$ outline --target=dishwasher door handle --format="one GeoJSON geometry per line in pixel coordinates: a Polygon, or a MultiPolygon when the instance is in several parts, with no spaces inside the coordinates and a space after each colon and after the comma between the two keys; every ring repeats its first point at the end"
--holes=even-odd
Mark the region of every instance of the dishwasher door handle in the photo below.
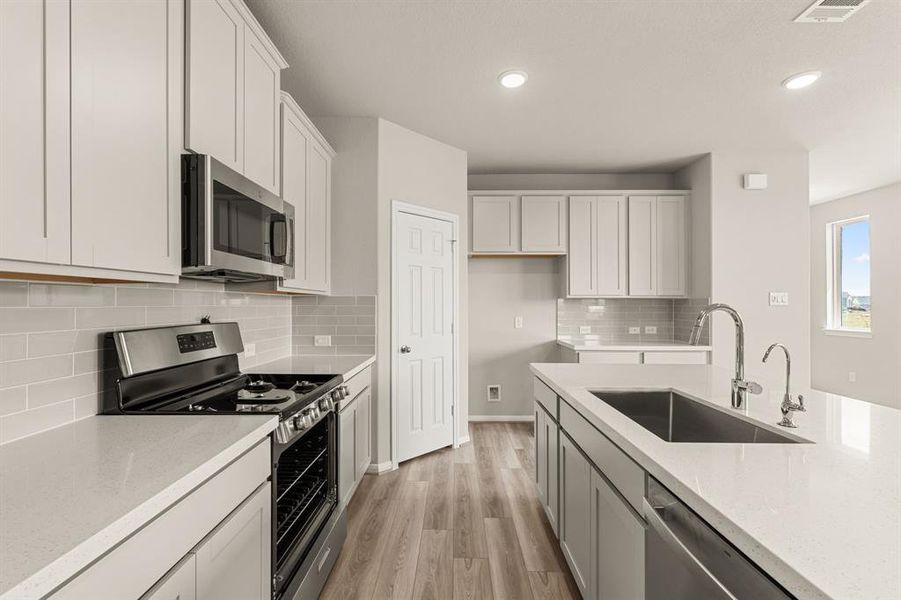
{"type": "Polygon", "coordinates": [[[738,600],[714,575],[703,563],[679,538],[666,524],[658,511],[644,498],[643,503],[643,514],[650,529],[677,554],[690,569],[702,575],[717,587],[722,593],[724,598],[732,600],[738,600]]]}

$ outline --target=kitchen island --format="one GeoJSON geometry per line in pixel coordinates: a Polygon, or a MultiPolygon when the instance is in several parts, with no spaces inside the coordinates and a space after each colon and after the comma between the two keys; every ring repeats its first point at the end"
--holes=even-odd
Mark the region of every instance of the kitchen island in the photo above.
{"type": "MultiPolygon", "coordinates": [[[[761,381],[763,394],[750,396],[742,411],[730,408],[730,372],[713,366],[546,364],[531,364],[537,387],[545,384],[560,400],[561,413],[572,411],[588,423],[593,435],[601,436],[669,490],[790,593],[800,598],[865,598],[871,600],[901,597],[901,411],[815,390],[803,390],[807,411],[793,416],[798,428],[789,430],[773,425],[779,420],[784,381],[761,381]],[[602,390],[670,390],[737,416],[760,427],[812,443],[759,444],[666,442],[591,393],[602,390]]],[[[560,440],[566,438],[565,424],[560,424],[560,440]]],[[[629,490],[618,490],[622,499],[628,499],[629,490]]]]}

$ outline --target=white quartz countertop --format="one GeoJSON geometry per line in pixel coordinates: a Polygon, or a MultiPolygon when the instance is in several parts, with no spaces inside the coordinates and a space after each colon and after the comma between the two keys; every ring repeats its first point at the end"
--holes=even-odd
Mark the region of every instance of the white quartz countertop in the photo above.
{"type": "Polygon", "coordinates": [[[292,374],[314,374],[323,373],[342,374],[345,380],[349,379],[368,366],[375,362],[375,355],[347,355],[343,356],[315,355],[295,355],[274,361],[256,365],[245,370],[249,373],[292,374]]]}
{"type": "Polygon", "coordinates": [[[591,394],[589,390],[674,390],[775,430],[788,431],[773,425],[779,418],[784,382],[757,379],[764,387],[763,395],[752,395],[742,412],[729,408],[731,371],[711,366],[557,364],[531,364],[531,370],[621,448],[782,585],[799,598],[868,599],[901,599],[901,411],[819,391],[803,390],[807,412],[794,414],[798,428],[789,431],[814,443],[800,444],[710,444],[665,442],[591,394]]]}
{"type": "Polygon", "coordinates": [[[682,342],[643,342],[628,344],[615,343],[617,344],[586,343],[582,342],[574,343],[570,341],[558,339],[557,344],[572,350],[580,352],[589,351],[632,351],[636,352],[653,351],[711,351],[712,347],[708,345],[692,345],[682,342]]]}
{"type": "Polygon", "coordinates": [[[159,415],[137,416],[97,416],[0,446],[0,599],[40,598],[49,593],[201,484],[264,438],[279,424],[275,416],[252,415],[244,416],[159,415]]]}

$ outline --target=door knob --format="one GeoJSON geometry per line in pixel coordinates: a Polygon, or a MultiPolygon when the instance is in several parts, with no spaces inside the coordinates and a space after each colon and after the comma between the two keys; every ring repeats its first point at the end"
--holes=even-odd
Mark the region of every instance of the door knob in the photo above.
{"type": "Polygon", "coordinates": [[[406,354],[411,352],[411,347],[407,345],[403,345],[402,347],[401,345],[400,351],[402,354],[406,354]]]}

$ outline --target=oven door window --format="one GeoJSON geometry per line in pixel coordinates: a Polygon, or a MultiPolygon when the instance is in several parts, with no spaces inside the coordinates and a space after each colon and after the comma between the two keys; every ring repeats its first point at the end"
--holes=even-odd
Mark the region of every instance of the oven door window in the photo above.
{"type": "Polygon", "coordinates": [[[232,189],[218,181],[214,181],[213,218],[213,246],[216,250],[276,264],[284,264],[286,260],[287,241],[287,225],[285,215],[232,189]]]}

